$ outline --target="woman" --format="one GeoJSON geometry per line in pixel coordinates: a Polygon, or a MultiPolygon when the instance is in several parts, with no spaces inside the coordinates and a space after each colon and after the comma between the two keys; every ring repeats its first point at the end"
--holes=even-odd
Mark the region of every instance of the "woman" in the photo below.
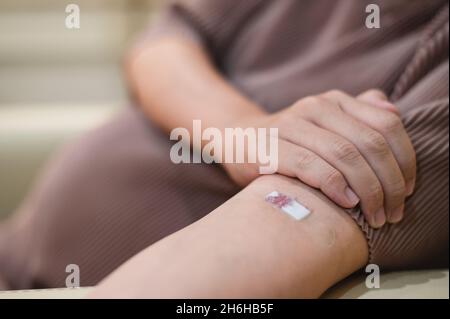
{"type": "MultiPolygon", "coordinates": [[[[445,1],[376,1],[381,10],[381,29],[368,29],[364,23],[366,3],[359,1],[232,1],[179,1],[169,6],[161,19],[133,50],[128,59],[127,70],[141,112],[132,109],[70,148],[53,164],[37,189],[22,207],[22,213],[5,226],[0,239],[1,272],[11,288],[62,286],[64,282],[66,264],[80,265],[83,286],[95,284],[129,257],[160,239],[198,220],[254,180],[252,184],[217,211],[255,211],[262,202],[242,203],[234,198],[252,198],[280,187],[293,197],[311,196],[312,217],[330,221],[343,232],[335,233],[337,250],[319,250],[307,265],[296,269],[308,278],[314,265],[338,260],[342,268],[320,282],[307,284],[312,289],[310,295],[286,287],[277,275],[268,271],[267,289],[257,290],[263,295],[275,280],[283,295],[316,296],[334,282],[369,262],[374,262],[385,268],[427,267],[448,264],[448,231],[448,9],[445,1]],[[280,137],[279,175],[259,178],[252,164],[224,165],[225,173],[217,165],[174,165],[168,158],[170,143],[159,128],[168,131],[176,127],[191,127],[192,119],[201,119],[204,127],[279,127],[280,137]],[[320,190],[324,197],[309,195],[314,192],[307,185],[320,190]],[[343,216],[340,207],[353,209],[343,216]],[[380,88],[390,99],[385,96],[372,88],[380,88]]],[[[222,220],[224,214],[214,214],[154,246],[157,254],[173,254],[173,240],[195,244],[200,235],[211,238],[209,231],[221,238],[219,224],[224,223],[224,230],[253,223],[247,215],[232,221],[222,220]]],[[[295,261],[294,246],[304,237],[279,242],[281,256],[295,261]]],[[[216,243],[210,247],[213,259],[206,259],[205,270],[214,275],[214,254],[224,256],[216,243]]],[[[125,266],[112,282],[113,286],[130,273],[125,266]]],[[[285,220],[265,219],[283,230],[285,220]]],[[[183,262],[190,266],[195,259],[187,250],[183,262]]],[[[230,291],[244,291],[232,286],[223,293],[233,296],[230,291]]],[[[324,235],[317,228],[309,239],[324,235]]],[[[129,264],[140,268],[142,259],[129,264]]],[[[271,260],[262,253],[261,258],[269,265],[271,260]]],[[[257,231],[254,235],[258,240],[264,235],[257,231]]],[[[242,253],[253,245],[244,245],[242,253]]],[[[308,252],[300,249],[302,258],[308,252]]],[[[263,207],[270,214],[272,207],[263,207]]]]}

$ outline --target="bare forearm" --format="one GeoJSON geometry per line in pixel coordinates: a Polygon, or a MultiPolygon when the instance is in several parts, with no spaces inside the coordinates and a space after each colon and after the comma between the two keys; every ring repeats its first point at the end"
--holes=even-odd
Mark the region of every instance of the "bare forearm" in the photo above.
{"type": "Polygon", "coordinates": [[[233,123],[238,119],[263,112],[260,108],[242,95],[225,80],[220,75],[204,50],[194,43],[174,37],[170,37],[148,42],[144,47],[139,47],[131,51],[127,60],[127,71],[130,83],[143,109],[149,116],[155,122],[167,131],[175,127],[192,128],[192,119],[200,119],[205,126],[218,128],[233,127],[233,123]]]}
{"type": "Polygon", "coordinates": [[[367,248],[365,239],[360,230],[349,216],[319,193],[293,179],[277,176],[265,176],[257,180],[234,197],[201,220],[148,248],[129,261],[101,284],[94,293],[94,297],[222,297],[317,297],[332,285],[364,265],[367,259],[367,248]],[[298,221],[287,215],[265,201],[264,197],[274,189],[293,197],[311,209],[312,213],[305,219],[298,221]]]}

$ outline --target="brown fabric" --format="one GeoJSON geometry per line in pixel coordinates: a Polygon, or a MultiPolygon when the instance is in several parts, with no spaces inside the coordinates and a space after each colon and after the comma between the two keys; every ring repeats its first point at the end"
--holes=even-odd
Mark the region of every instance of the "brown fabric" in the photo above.
{"type": "MultiPolygon", "coordinates": [[[[380,88],[396,100],[417,152],[418,162],[418,176],[416,192],[407,202],[405,220],[397,225],[374,230],[369,227],[358,210],[350,212],[366,234],[370,248],[371,261],[385,268],[429,267],[448,263],[448,8],[443,8],[447,1],[428,1],[294,0],[275,1],[253,0],[179,0],[169,6],[158,23],[141,40],[145,42],[169,35],[182,36],[204,47],[223,74],[242,92],[270,111],[278,110],[305,96],[337,88],[355,95],[373,87],[380,88]],[[364,24],[367,3],[379,3],[381,10],[381,29],[367,29],[364,24]]],[[[238,191],[218,166],[198,164],[174,166],[169,159],[169,140],[136,110],[130,109],[107,125],[89,134],[76,144],[69,147],[53,161],[33,192],[21,208],[19,215],[1,228],[0,235],[0,270],[11,288],[52,287],[64,285],[66,264],[80,264],[82,285],[92,285],[138,251],[203,216],[238,191]]]]}
{"type": "Polygon", "coordinates": [[[126,260],[149,245],[199,219],[214,209],[235,193],[237,189],[227,178],[223,171],[212,165],[177,165],[170,162],[169,153],[171,143],[167,137],[149,124],[139,111],[130,108],[111,122],[87,135],[74,145],[70,145],[48,164],[48,168],[32,193],[21,208],[18,216],[7,224],[0,233],[0,274],[7,274],[12,288],[17,289],[65,286],[65,267],[69,264],[79,264],[82,285],[93,285],[126,260]]]}

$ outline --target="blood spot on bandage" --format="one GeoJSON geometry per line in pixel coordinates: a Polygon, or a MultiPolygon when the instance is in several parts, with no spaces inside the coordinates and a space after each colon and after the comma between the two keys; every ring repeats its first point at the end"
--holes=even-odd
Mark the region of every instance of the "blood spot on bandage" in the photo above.
{"type": "Polygon", "coordinates": [[[270,203],[271,203],[279,208],[281,208],[291,203],[292,199],[289,197],[283,194],[278,194],[280,193],[275,194],[271,193],[266,197],[266,201],[270,203]]]}
{"type": "Polygon", "coordinates": [[[265,197],[266,202],[267,202],[278,208],[295,219],[300,220],[308,216],[311,212],[310,210],[296,200],[284,194],[280,193],[276,191],[273,191],[265,197]]]}

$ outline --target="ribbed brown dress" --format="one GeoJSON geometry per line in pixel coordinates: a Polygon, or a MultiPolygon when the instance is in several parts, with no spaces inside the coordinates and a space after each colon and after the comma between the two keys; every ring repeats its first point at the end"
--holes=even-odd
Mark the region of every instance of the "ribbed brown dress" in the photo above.
{"type": "MultiPolygon", "coordinates": [[[[366,234],[370,250],[370,260],[385,268],[400,268],[448,266],[449,221],[448,212],[449,129],[448,112],[448,34],[449,26],[447,1],[376,0],[300,0],[185,0],[168,6],[158,23],[143,37],[144,42],[169,34],[177,34],[193,41],[204,47],[225,77],[240,91],[270,111],[279,110],[306,96],[337,88],[355,96],[369,88],[379,88],[385,91],[401,109],[402,117],[416,149],[418,164],[418,176],[415,194],[407,200],[405,219],[400,224],[386,226],[379,230],[370,229],[358,210],[350,212],[366,234]],[[381,29],[368,29],[365,25],[367,3],[377,3],[381,10],[381,29]]],[[[74,145],[70,145],[54,159],[14,218],[0,228],[0,276],[4,286],[15,289],[64,286],[66,264],[78,264],[81,269],[81,285],[93,285],[132,255],[165,236],[197,220],[218,206],[239,190],[218,166],[200,164],[176,165],[169,160],[170,140],[135,108],[131,108],[106,125],[90,133],[74,145]]]]}

